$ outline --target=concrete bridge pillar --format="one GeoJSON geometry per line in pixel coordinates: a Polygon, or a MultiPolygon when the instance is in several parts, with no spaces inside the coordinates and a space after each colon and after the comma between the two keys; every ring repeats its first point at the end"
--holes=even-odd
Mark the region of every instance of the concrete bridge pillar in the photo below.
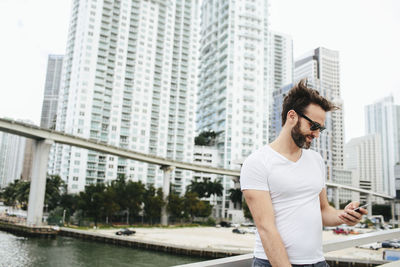
{"type": "Polygon", "coordinates": [[[339,187],[337,187],[334,189],[335,195],[334,201],[335,207],[336,209],[340,209],[339,194],[339,187]]]}
{"type": "Polygon", "coordinates": [[[395,200],[392,200],[391,203],[392,219],[393,224],[395,220],[396,220],[395,213],[395,200]]]}
{"type": "MultiPolygon", "coordinates": [[[[163,177],[163,187],[164,201],[166,202],[168,198],[170,191],[170,185],[171,171],[173,171],[175,167],[173,166],[164,165],[160,167],[163,171],[164,172],[163,177]]],[[[165,205],[162,207],[161,216],[161,224],[165,226],[168,225],[168,220],[167,205],[165,205]]]]}
{"type": "Polygon", "coordinates": [[[46,180],[48,160],[50,149],[54,141],[46,139],[44,140],[34,142],[34,150],[31,181],[30,188],[29,200],[28,204],[27,225],[30,226],[38,226],[42,225],[42,219],[44,202],[45,194],[46,180]]]}
{"type": "Polygon", "coordinates": [[[368,214],[370,216],[374,215],[372,213],[372,194],[368,194],[367,197],[367,204],[370,204],[367,206],[368,214]]]}

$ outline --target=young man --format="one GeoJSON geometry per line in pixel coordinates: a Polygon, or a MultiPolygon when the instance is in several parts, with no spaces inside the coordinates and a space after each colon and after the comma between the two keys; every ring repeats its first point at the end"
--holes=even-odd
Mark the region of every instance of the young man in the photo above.
{"type": "Polygon", "coordinates": [[[353,210],[359,206],[359,202],[353,202],[347,205],[344,210],[337,210],[329,205],[325,186],[325,164],[319,153],[309,149],[313,139],[318,138],[324,127],[326,112],[336,109],[334,105],[323,97],[316,91],[307,87],[306,82],[303,80],[290,90],[283,103],[282,118],[282,130],[276,140],[251,154],[245,161],[242,167],[240,180],[243,193],[256,225],[257,229],[253,266],[272,266],[276,267],[299,266],[309,266],[324,267],[328,265],[325,261],[322,249],[322,226],[336,226],[344,223],[353,226],[359,222],[363,214],[367,214],[367,210],[361,208],[359,213],[353,210]]]}

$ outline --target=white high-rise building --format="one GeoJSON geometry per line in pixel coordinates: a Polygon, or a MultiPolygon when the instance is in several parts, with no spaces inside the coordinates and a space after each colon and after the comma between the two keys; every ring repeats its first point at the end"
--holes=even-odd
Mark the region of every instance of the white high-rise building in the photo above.
{"type": "MultiPolygon", "coordinates": [[[[218,153],[218,149],[214,146],[203,146],[195,145],[194,150],[194,163],[214,167],[220,166],[219,158],[218,153]]],[[[213,207],[213,211],[212,218],[221,218],[223,214],[223,207],[225,203],[225,199],[217,196],[213,196],[209,198],[210,203],[213,207]]],[[[215,174],[198,172],[194,172],[193,177],[199,181],[208,180],[212,182],[223,178],[219,175],[215,174]]]]}
{"type": "MultiPolygon", "coordinates": [[[[333,182],[338,184],[351,186],[354,187],[359,187],[360,184],[356,172],[350,170],[340,169],[333,169],[333,175],[334,179],[333,182]]],[[[348,203],[346,202],[353,201],[360,201],[360,193],[358,192],[348,190],[340,188],[339,191],[339,204],[348,203]]]]}
{"type": "Polygon", "coordinates": [[[307,78],[309,86],[319,91],[321,95],[325,97],[341,109],[327,113],[325,125],[327,129],[321,135],[313,144],[313,148],[320,152],[325,161],[327,168],[327,179],[330,180],[333,178],[333,168],[338,169],[343,169],[343,156],[344,134],[343,105],[340,92],[340,69],[339,52],[321,47],[319,47],[300,57],[295,62],[294,79],[296,83],[303,78],[307,78]]]}
{"type": "MultiPolygon", "coordinates": [[[[200,71],[196,121],[198,134],[203,131],[212,130],[217,133],[216,143],[221,163],[220,167],[231,169],[240,169],[239,165],[235,162],[246,157],[253,151],[268,142],[268,108],[271,92],[269,76],[270,59],[269,22],[269,5],[267,0],[238,1],[232,0],[203,0],[201,11],[200,71]]],[[[224,177],[224,183],[226,203],[225,208],[228,208],[228,190],[234,185],[230,178],[224,177]]],[[[228,217],[226,209],[223,217],[228,217]]]]}
{"type": "Polygon", "coordinates": [[[279,134],[281,127],[281,118],[280,113],[282,109],[283,94],[284,94],[292,87],[294,71],[293,56],[293,44],[292,37],[283,33],[271,32],[271,47],[270,51],[271,55],[270,65],[271,77],[270,81],[271,83],[270,88],[272,88],[270,97],[269,126],[269,143],[273,141],[279,134]]]}
{"type": "MultiPolygon", "coordinates": [[[[57,129],[65,132],[136,151],[188,162],[192,161],[194,144],[196,92],[198,67],[199,9],[197,0],[177,0],[163,1],[139,0],[103,1],[89,0],[85,2],[74,0],[62,77],[62,83],[57,122],[57,129]]],[[[160,187],[162,183],[162,172],[158,166],[132,161],[74,147],[58,146],[56,153],[56,162],[53,173],[59,173],[63,179],[68,180],[68,189],[73,192],[81,191],[87,183],[107,182],[123,175],[129,179],[160,187]]],[[[174,170],[171,183],[181,185],[177,190],[182,191],[192,178],[191,171],[174,170]]]]}
{"type": "Polygon", "coordinates": [[[7,185],[15,180],[19,180],[21,177],[23,169],[25,146],[26,138],[19,136],[3,132],[0,132],[0,188],[6,187],[7,185]]]}
{"type": "MultiPolygon", "coordinates": [[[[46,77],[42,107],[40,127],[51,129],[56,129],[56,120],[57,116],[58,104],[61,82],[62,69],[63,63],[63,55],[49,55],[48,59],[46,77]]],[[[25,179],[29,179],[31,170],[32,158],[31,152],[28,151],[33,149],[33,145],[32,141],[27,140],[27,147],[26,151],[27,161],[23,163],[25,164],[23,175],[25,179]]],[[[48,168],[51,174],[53,172],[55,161],[54,152],[55,154],[56,145],[52,145],[49,156],[48,168]]]]}
{"type": "MultiPolygon", "coordinates": [[[[382,159],[381,160],[382,153],[381,138],[379,134],[373,134],[351,139],[348,143],[346,143],[344,148],[345,156],[344,167],[346,170],[350,170],[354,172],[356,177],[359,181],[359,183],[356,187],[377,192],[383,192],[382,159]]],[[[362,196],[362,200],[366,201],[366,196],[362,196]]]]}
{"type": "Polygon", "coordinates": [[[395,177],[394,170],[396,163],[400,161],[400,105],[395,105],[393,96],[383,98],[383,99],[365,107],[366,131],[367,134],[380,134],[381,138],[382,156],[383,188],[383,192],[395,196],[395,177]]]}
{"type": "Polygon", "coordinates": [[[271,87],[274,91],[279,89],[285,85],[287,85],[293,82],[294,69],[293,62],[293,42],[292,37],[286,34],[276,32],[272,31],[270,39],[271,43],[271,47],[270,51],[271,55],[270,68],[271,74],[271,78],[270,80],[272,84],[271,87]]]}
{"type": "Polygon", "coordinates": [[[269,89],[269,55],[268,24],[269,10],[268,1],[264,0],[248,1],[242,1],[224,0],[220,1],[204,0],[202,6],[201,45],[197,119],[197,131],[214,130],[217,134],[217,145],[221,161],[221,167],[230,168],[240,168],[232,162],[245,157],[255,149],[261,146],[265,140],[262,135],[267,133],[267,105],[269,89]]]}
{"type": "Polygon", "coordinates": [[[48,55],[48,61],[45,85],[44,96],[42,107],[41,120],[40,127],[55,129],[58,102],[60,85],[61,81],[61,76],[63,60],[63,55],[48,55]]]}

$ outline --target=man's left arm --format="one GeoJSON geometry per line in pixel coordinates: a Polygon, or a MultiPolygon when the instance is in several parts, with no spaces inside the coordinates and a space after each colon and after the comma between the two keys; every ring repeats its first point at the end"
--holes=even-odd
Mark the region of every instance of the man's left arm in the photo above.
{"type": "Polygon", "coordinates": [[[331,206],[329,204],[327,197],[326,188],[324,188],[319,195],[321,212],[322,216],[323,226],[337,226],[341,224],[346,224],[350,226],[353,226],[360,222],[362,216],[368,213],[367,209],[360,208],[361,213],[354,211],[359,205],[359,203],[355,201],[350,203],[346,206],[344,210],[338,210],[331,206]]]}

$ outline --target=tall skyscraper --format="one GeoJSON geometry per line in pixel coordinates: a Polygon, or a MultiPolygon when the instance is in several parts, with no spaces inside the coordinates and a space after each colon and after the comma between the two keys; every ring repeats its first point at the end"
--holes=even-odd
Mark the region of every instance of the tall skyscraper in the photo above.
{"type": "Polygon", "coordinates": [[[10,183],[21,178],[23,167],[23,161],[24,157],[25,145],[26,138],[19,136],[6,133],[0,131],[0,188],[4,188],[10,183]]]}
{"type": "Polygon", "coordinates": [[[269,51],[268,16],[269,7],[267,0],[243,1],[223,0],[219,1],[205,0],[202,5],[201,45],[197,119],[197,131],[214,130],[217,134],[217,146],[221,160],[221,167],[230,168],[240,168],[232,162],[245,157],[256,148],[262,146],[268,127],[268,116],[269,70],[269,51]]]}
{"type": "Polygon", "coordinates": [[[382,154],[383,190],[386,193],[395,196],[395,176],[394,171],[396,163],[400,161],[400,105],[395,105],[393,95],[382,99],[373,104],[365,106],[366,132],[368,134],[380,134],[381,138],[382,154]]]}
{"type": "Polygon", "coordinates": [[[330,181],[333,177],[333,168],[338,169],[343,169],[343,156],[344,134],[343,107],[340,90],[340,69],[339,52],[321,47],[319,47],[296,59],[295,64],[294,78],[295,82],[307,77],[309,86],[319,91],[321,95],[327,98],[341,109],[334,111],[328,113],[325,124],[328,129],[313,143],[313,148],[320,152],[325,161],[327,168],[327,177],[330,181]]]}
{"type": "MultiPolygon", "coordinates": [[[[192,162],[194,142],[196,89],[198,66],[199,9],[197,0],[154,1],[139,0],[103,1],[89,0],[85,2],[74,0],[73,3],[66,55],[64,59],[61,101],[59,105],[57,121],[57,129],[65,132],[141,152],[188,162],[192,162]]],[[[109,181],[123,175],[129,179],[154,185],[158,187],[162,185],[162,171],[157,166],[66,146],[58,146],[56,153],[56,163],[53,172],[60,174],[62,178],[68,181],[68,189],[75,192],[82,190],[86,184],[109,181]]],[[[190,171],[174,170],[171,182],[178,186],[177,191],[183,190],[193,177],[190,171]]]]}
{"type": "Polygon", "coordinates": [[[291,36],[281,33],[275,32],[271,32],[271,47],[270,52],[271,56],[270,65],[271,77],[270,81],[271,83],[270,88],[272,88],[270,99],[272,99],[269,104],[269,143],[273,141],[279,134],[281,127],[281,116],[282,103],[284,95],[292,87],[294,71],[293,58],[293,42],[291,36]]]}
{"type": "Polygon", "coordinates": [[[269,142],[271,142],[277,138],[282,128],[282,116],[281,118],[283,100],[284,98],[293,86],[293,83],[291,83],[274,90],[272,96],[272,106],[270,115],[269,136],[269,142]]]}
{"type": "Polygon", "coordinates": [[[42,108],[40,127],[55,129],[56,117],[57,113],[57,109],[61,79],[61,74],[63,62],[63,55],[49,55],[48,60],[46,78],[45,85],[44,96],[42,108]]]}
{"type": "MultiPolygon", "coordinates": [[[[349,142],[345,144],[344,150],[345,154],[344,169],[353,171],[360,182],[356,186],[364,189],[383,193],[382,159],[381,158],[382,154],[381,137],[379,134],[373,134],[351,139],[349,142]]],[[[366,196],[362,196],[362,201],[366,201],[366,196]]]]}
{"type": "Polygon", "coordinates": [[[271,47],[270,51],[271,55],[270,68],[271,74],[271,78],[270,80],[272,84],[271,87],[274,91],[279,89],[285,85],[289,84],[293,82],[294,69],[293,62],[293,44],[292,37],[286,34],[276,32],[272,31],[270,40],[271,42],[271,47]]]}
{"type": "MultiPolygon", "coordinates": [[[[201,10],[200,68],[196,123],[198,132],[212,130],[217,133],[216,142],[219,157],[220,167],[231,169],[239,169],[240,165],[234,163],[247,156],[253,151],[268,141],[268,110],[270,91],[270,77],[269,62],[270,58],[269,23],[269,6],[267,0],[242,1],[228,0],[215,1],[211,0],[203,0],[201,10]]],[[[225,204],[223,217],[227,217],[229,205],[228,190],[235,185],[230,178],[223,178],[225,204]]]]}

